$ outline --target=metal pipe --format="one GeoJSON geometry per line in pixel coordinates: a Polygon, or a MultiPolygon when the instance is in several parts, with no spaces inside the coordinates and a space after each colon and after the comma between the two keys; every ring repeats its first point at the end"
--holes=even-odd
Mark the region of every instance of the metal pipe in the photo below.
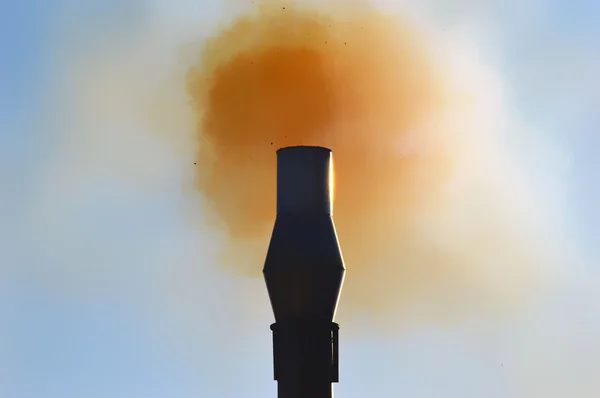
{"type": "Polygon", "coordinates": [[[277,215],[264,266],[263,272],[276,322],[272,325],[274,357],[274,376],[278,383],[278,398],[332,398],[332,383],[338,382],[338,335],[339,325],[333,322],[345,273],[345,268],[332,217],[333,205],[333,171],[331,150],[321,147],[298,146],[283,148],[277,151],[277,215]]]}

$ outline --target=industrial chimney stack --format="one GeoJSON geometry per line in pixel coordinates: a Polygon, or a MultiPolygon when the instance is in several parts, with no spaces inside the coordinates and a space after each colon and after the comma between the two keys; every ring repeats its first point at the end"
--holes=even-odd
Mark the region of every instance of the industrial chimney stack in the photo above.
{"type": "Polygon", "coordinates": [[[295,146],[277,150],[277,215],[263,271],[276,322],[271,325],[273,336],[274,377],[278,384],[278,398],[333,398],[332,383],[338,382],[338,325],[333,321],[345,273],[345,269],[332,217],[333,209],[333,167],[331,150],[321,147],[295,146]]]}

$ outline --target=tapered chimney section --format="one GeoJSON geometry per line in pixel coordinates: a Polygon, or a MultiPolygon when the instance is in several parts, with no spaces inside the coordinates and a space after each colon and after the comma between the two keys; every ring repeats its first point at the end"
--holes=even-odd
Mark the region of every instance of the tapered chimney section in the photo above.
{"type": "Polygon", "coordinates": [[[338,325],[333,321],[345,273],[345,269],[332,217],[333,203],[333,167],[331,150],[321,147],[295,146],[277,150],[277,215],[263,271],[276,322],[271,327],[273,334],[274,364],[275,379],[278,383],[278,398],[329,398],[333,396],[331,384],[338,381],[338,325]]]}

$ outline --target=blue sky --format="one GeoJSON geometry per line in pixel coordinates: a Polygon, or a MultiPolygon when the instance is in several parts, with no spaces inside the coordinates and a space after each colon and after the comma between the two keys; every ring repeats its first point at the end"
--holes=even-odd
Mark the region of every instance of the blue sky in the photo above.
{"type": "MultiPolygon", "coordinates": [[[[90,141],[74,120],[72,130],[60,120],[66,108],[79,115],[78,104],[65,100],[64,72],[88,52],[112,54],[103,44],[119,38],[124,44],[142,42],[149,30],[174,32],[156,36],[159,48],[167,48],[177,36],[210,29],[212,16],[228,8],[218,2],[180,2],[177,6],[153,1],[6,1],[0,14],[0,204],[0,317],[4,320],[0,333],[0,396],[20,398],[123,397],[274,397],[269,327],[272,318],[262,281],[227,275],[213,267],[217,237],[196,226],[196,199],[182,194],[187,175],[179,166],[183,161],[167,151],[138,124],[131,124],[126,111],[114,113],[122,123],[99,119],[98,128],[115,128],[117,140],[100,135],[90,141]],[[129,159],[131,147],[137,150],[135,159],[129,159]],[[116,142],[126,149],[111,148],[116,142]]],[[[563,166],[565,231],[573,240],[578,261],[552,291],[540,297],[523,312],[503,319],[481,317],[454,324],[420,322],[404,333],[380,336],[366,314],[359,334],[342,325],[341,380],[335,391],[340,398],[378,395],[424,397],[558,397],[591,398],[600,395],[600,383],[593,372],[600,367],[600,298],[598,292],[600,232],[600,163],[594,151],[600,147],[600,86],[595,75],[600,66],[600,6],[592,1],[559,2],[430,1],[409,11],[426,17],[431,24],[480,36],[480,49],[502,78],[510,107],[522,122],[535,127],[549,146],[525,153],[534,160],[556,152],[563,166]]],[[[123,101],[121,110],[134,105],[123,101]]]]}

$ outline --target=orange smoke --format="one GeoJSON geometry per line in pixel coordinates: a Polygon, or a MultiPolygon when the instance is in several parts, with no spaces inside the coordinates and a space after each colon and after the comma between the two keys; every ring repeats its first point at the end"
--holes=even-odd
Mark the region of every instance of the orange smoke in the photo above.
{"type": "Polygon", "coordinates": [[[433,128],[449,100],[444,76],[427,51],[429,46],[425,36],[404,20],[380,13],[369,7],[338,6],[325,10],[297,5],[262,2],[208,39],[201,51],[199,63],[188,73],[188,90],[198,117],[197,137],[200,143],[197,159],[198,185],[208,200],[211,210],[226,226],[229,237],[225,249],[239,270],[259,274],[275,215],[275,149],[291,145],[320,145],[332,148],[335,164],[335,220],[348,271],[342,302],[360,307],[386,301],[395,306],[397,298],[439,289],[460,274],[459,259],[419,238],[415,228],[422,214],[433,215],[444,208],[444,189],[459,157],[459,146],[438,129],[433,128]],[[252,257],[243,248],[249,246],[252,257]]]}

